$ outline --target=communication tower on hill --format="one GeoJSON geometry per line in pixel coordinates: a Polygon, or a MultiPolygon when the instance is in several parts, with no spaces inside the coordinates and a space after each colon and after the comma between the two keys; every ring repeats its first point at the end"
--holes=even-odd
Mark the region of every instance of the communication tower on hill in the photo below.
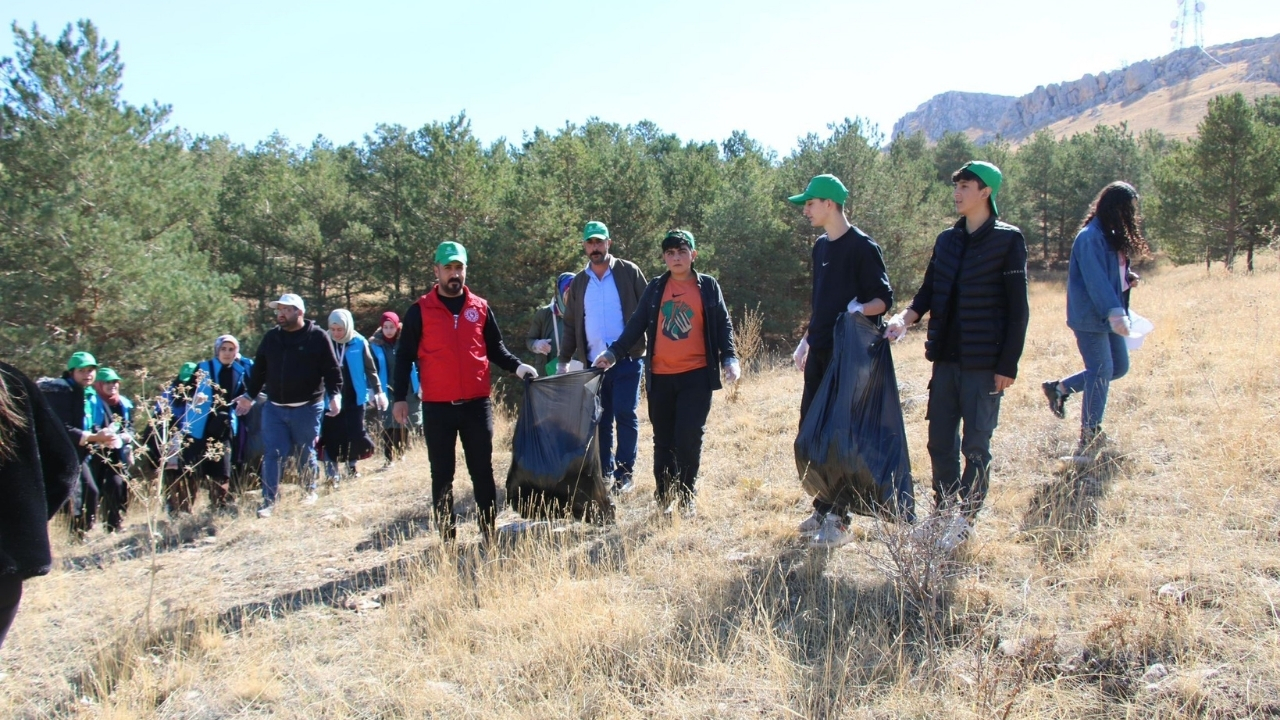
{"type": "Polygon", "coordinates": [[[1178,14],[1170,24],[1172,32],[1171,41],[1175,49],[1187,48],[1189,40],[1192,47],[1203,47],[1203,12],[1205,8],[1204,2],[1200,0],[1177,0],[1178,14]]]}

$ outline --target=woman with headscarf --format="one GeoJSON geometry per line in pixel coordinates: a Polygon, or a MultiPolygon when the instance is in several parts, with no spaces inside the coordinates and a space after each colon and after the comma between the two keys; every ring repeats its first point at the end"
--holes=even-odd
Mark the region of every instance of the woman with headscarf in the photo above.
{"type": "Polygon", "coordinates": [[[210,501],[215,510],[230,508],[230,482],[240,422],[230,402],[245,392],[244,384],[253,361],[240,356],[240,343],[233,335],[225,334],[215,339],[213,356],[196,364],[187,382],[190,397],[182,417],[185,433],[189,439],[183,448],[179,479],[170,486],[169,506],[171,512],[190,512],[201,480],[208,479],[210,501]]]}
{"type": "MultiPolygon", "coordinates": [[[[384,470],[402,456],[407,446],[410,433],[413,428],[420,428],[422,423],[422,408],[420,396],[420,384],[416,362],[411,371],[410,381],[413,386],[407,396],[409,415],[407,423],[398,423],[389,409],[382,412],[382,441],[385,459],[384,470]]],[[[398,315],[394,312],[389,311],[382,314],[380,328],[369,341],[371,351],[376,362],[379,379],[388,395],[393,391],[390,381],[394,376],[397,359],[397,348],[402,324],[398,315]]]]}
{"type": "Polygon", "coordinates": [[[568,288],[575,274],[566,272],[559,275],[554,296],[550,304],[538,308],[531,322],[527,333],[526,346],[535,356],[534,367],[545,370],[545,375],[556,375],[560,345],[563,335],[564,324],[563,320],[568,288]]]}
{"type": "Polygon", "coordinates": [[[337,309],[330,314],[328,335],[343,376],[342,409],[337,416],[323,418],[319,442],[324,454],[326,475],[336,488],[339,481],[339,463],[346,462],[348,477],[359,477],[355,462],[371,453],[373,445],[365,429],[365,406],[372,400],[380,412],[386,410],[387,402],[368,341],[355,330],[352,314],[347,309],[337,309]]]}

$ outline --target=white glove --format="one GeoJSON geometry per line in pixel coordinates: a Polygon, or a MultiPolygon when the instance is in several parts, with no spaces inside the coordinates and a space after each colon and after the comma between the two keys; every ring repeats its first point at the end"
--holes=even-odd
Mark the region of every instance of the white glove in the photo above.
{"type": "Polygon", "coordinates": [[[606,370],[607,370],[613,366],[616,362],[610,355],[608,351],[606,351],[597,356],[592,366],[606,370]]]}
{"type": "Polygon", "coordinates": [[[566,374],[570,371],[570,366],[572,363],[559,362],[557,365],[556,372],[557,375],[566,374]]]}
{"type": "Polygon", "coordinates": [[[847,306],[847,312],[851,314],[857,313],[862,314],[865,307],[855,298],[850,301],[847,306]]]}
{"type": "Polygon", "coordinates": [[[550,354],[552,346],[550,341],[545,339],[534,341],[533,346],[532,346],[535,352],[541,354],[550,354]]]}
{"type": "Polygon", "coordinates": [[[328,402],[329,409],[326,415],[330,417],[334,417],[340,414],[342,405],[341,395],[333,395],[328,402]]]}
{"type": "Polygon", "coordinates": [[[388,400],[385,393],[380,392],[374,395],[374,403],[379,412],[385,412],[388,406],[388,400]]]}
{"type": "Polygon", "coordinates": [[[730,384],[736,383],[741,377],[741,370],[739,362],[735,357],[726,361],[723,365],[725,383],[730,384]]]}
{"type": "Polygon", "coordinates": [[[803,371],[806,364],[807,357],[809,350],[809,346],[806,335],[800,342],[793,353],[793,360],[798,371],[803,371]]]}
{"type": "Polygon", "coordinates": [[[907,329],[904,313],[898,313],[889,319],[884,335],[888,340],[896,341],[904,337],[907,329]]]}
{"type": "Polygon", "coordinates": [[[1108,318],[1112,332],[1123,337],[1127,337],[1131,334],[1130,331],[1131,326],[1129,316],[1116,314],[1118,315],[1113,315],[1108,318]]]}
{"type": "Polygon", "coordinates": [[[528,364],[520,364],[516,370],[515,374],[521,379],[532,379],[538,377],[536,369],[528,364]]]}
{"type": "Polygon", "coordinates": [[[235,399],[235,413],[239,416],[244,416],[250,411],[254,404],[253,399],[243,396],[235,399]]]}

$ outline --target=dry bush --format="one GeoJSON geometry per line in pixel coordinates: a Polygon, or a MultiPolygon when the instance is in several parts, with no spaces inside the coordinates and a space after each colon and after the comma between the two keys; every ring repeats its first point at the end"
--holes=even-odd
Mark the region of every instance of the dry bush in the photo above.
{"type": "MultiPolygon", "coordinates": [[[[70,544],[54,524],[57,570],[28,583],[17,623],[0,655],[0,717],[142,717],[737,717],[972,718],[1273,717],[1280,714],[1280,425],[1280,274],[1270,258],[1252,276],[1191,267],[1148,272],[1133,304],[1158,327],[1114,386],[1105,425],[1119,445],[1109,464],[1077,473],[1058,466],[1078,432],[1078,397],[1063,422],[1048,413],[1038,383],[1076,370],[1080,361],[1064,319],[1062,283],[1033,283],[1033,322],[1017,383],[1006,395],[995,440],[992,489],[971,541],[918,593],[892,559],[891,528],[859,519],[855,544],[833,552],[811,552],[794,529],[808,511],[791,455],[801,378],[781,362],[757,372],[732,404],[720,393],[708,422],[697,519],[666,521],[649,501],[650,435],[643,424],[637,492],[619,502],[617,525],[605,529],[570,523],[521,524],[504,512],[502,541],[486,550],[478,544],[465,466],[459,457],[457,496],[468,517],[455,550],[440,545],[431,527],[426,455],[419,449],[387,473],[371,473],[302,507],[296,487],[285,487],[275,518],[252,518],[256,497],[240,499],[241,514],[158,521],[153,632],[143,633],[148,580],[147,529],[138,515],[120,536],[91,533],[85,545],[70,544]]],[[[893,348],[904,399],[919,398],[929,378],[919,332],[893,348]]],[[[920,505],[929,495],[923,404],[910,401],[905,417],[920,505]]],[[[495,475],[505,477],[513,417],[499,412],[496,427],[495,475]]]]}

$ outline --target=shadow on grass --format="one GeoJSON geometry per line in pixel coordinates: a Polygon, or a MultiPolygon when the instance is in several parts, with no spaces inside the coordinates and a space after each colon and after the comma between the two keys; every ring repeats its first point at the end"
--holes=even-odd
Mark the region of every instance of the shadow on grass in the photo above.
{"type": "MultiPolygon", "coordinates": [[[[109,546],[81,554],[62,557],[62,567],[67,570],[81,571],[93,569],[102,569],[112,563],[126,561],[148,556],[150,552],[148,537],[150,530],[146,524],[135,524],[129,532],[117,533],[108,537],[112,538],[109,546]]],[[[200,539],[217,536],[217,516],[207,511],[194,515],[185,515],[159,523],[158,531],[159,536],[156,540],[156,553],[165,553],[192,546],[200,539]]]]}
{"type": "Polygon", "coordinates": [[[1107,452],[1094,461],[1086,462],[1061,461],[1062,465],[1054,474],[1053,479],[1038,488],[1025,511],[1022,522],[1022,530],[1035,544],[1043,561],[1071,561],[1083,555],[1088,549],[1095,534],[1099,518],[1099,506],[1122,469],[1124,458],[1118,454],[1107,452]]]}

